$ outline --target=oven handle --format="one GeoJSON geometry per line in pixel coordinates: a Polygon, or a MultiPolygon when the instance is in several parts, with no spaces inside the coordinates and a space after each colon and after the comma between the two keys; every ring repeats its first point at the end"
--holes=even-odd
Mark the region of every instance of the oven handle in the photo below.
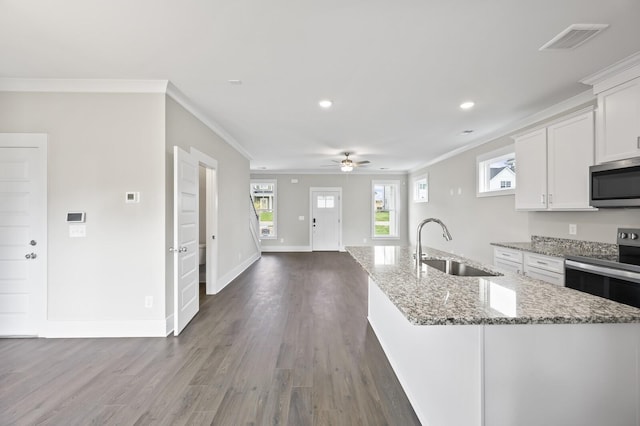
{"type": "Polygon", "coordinates": [[[565,260],[565,267],[567,268],[597,274],[629,281],[640,284],[640,273],[610,268],[568,260],[565,260]]]}

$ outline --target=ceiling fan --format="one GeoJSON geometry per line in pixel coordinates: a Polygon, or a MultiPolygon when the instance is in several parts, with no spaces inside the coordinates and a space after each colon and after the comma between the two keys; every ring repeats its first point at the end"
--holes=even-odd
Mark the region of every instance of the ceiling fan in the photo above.
{"type": "Polygon", "coordinates": [[[368,165],[371,162],[367,160],[359,161],[352,161],[349,157],[352,153],[344,152],[345,157],[342,161],[335,160],[331,160],[340,164],[340,169],[344,172],[348,172],[352,171],[356,167],[360,167],[368,165]]]}

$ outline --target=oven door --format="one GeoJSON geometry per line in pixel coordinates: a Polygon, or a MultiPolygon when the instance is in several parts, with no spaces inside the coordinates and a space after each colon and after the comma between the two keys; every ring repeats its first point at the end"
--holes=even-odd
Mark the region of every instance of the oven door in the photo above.
{"type": "Polygon", "coordinates": [[[625,304],[640,308],[640,273],[569,260],[565,261],[565,285],[568,287],[625,304]]]}

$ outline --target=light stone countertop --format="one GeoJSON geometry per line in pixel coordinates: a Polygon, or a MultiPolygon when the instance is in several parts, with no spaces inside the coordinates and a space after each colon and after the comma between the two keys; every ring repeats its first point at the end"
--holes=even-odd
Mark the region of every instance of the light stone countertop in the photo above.
{"type": "Polygon", "coordinates": [[[501,247],[530,252],[549,256],[560,257],[574,256],[589,257],[606,260],[616,261],[618,257],[618,246],[615,244],[587,241],[574,240],[540,236],[532,236],[530,242],[492,242],[491,245],[501,247]]]}
{"type": "Polygon", "coordinates": [[[411,323],[418,325],[514,324],[569,324],[592,323],[640,323],[640,309],[608,300],[575,290],[547,283],[491,267],[432,248],[424,248],[427,257],[457,260],[480,269],[501,273],[503,276],[471,277],[452,276],[425,265],[419,277],[415,270],[412,247],[383,246],[351,247],[345,248],[411,323]]]}

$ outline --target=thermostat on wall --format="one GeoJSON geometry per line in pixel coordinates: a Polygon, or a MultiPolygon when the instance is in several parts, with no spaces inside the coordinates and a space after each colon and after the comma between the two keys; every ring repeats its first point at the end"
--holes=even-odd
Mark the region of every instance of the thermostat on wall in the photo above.
{"type": "Polygon", "coordinates": [[[86,215],[85,212],[68,212],[66,221],[70,223],[84,223],[86,215]]]}

